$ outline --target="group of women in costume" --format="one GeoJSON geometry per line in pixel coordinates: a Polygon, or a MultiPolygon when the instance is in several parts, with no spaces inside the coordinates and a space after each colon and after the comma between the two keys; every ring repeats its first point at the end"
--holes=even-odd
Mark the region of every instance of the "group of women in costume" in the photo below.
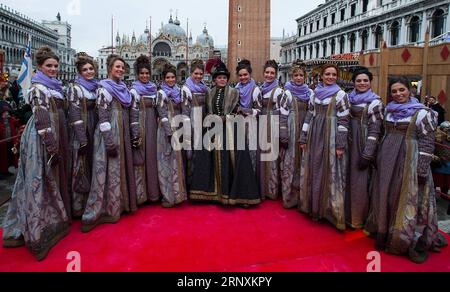
{"type": "Polygon", "coordinates": [[[44,259],[52,247],[68,233],[72,218],[82,218],[82,231],[89,232],[100,224],[118,222],[122,214],[137,211],[139,206],[151,202],[161,202],[163,207],[171,208],[188,200],[218,202],[225,205],[253,206],[267,199],[282,199],[285,208],[298,208],[315,220],[326,219],[342,231],[347,227],[362,228],[376,239],[377,247],[394,254],[408,254],[414,262],[425,262],[429,251],[437,251],[447,243],[438,232],[436,206],[430,163],[434,145],[435,114],[410,96],[410,84],[404,77],[393,80],[390,88],[393,101],[385,108],[381,99],[371,89],[372,74],[364,68],[354,73],[355,90],[348,95],[338,86],[339,68],[331,64],[323,66],[321,73],[322,82],[313,92],[305,82],[307,71],[300,61],[292,65],[291,80],[283,88],[278,81],[278,64],[269,60],[264,67],[265,82],[260,88],[252,78],[252,66],[248,60],[241,61],[235,70],[240,82],[234,89],[229,85],[230,73],[224,64],[219,64],[213,73],[214,87],[209,89],[203,81],[205,70],[202,60],[194,60],[191,65],[191,75],[182,88],[177,85],[177,70],[171,66],[165,66],[161,88],[151,82],[151,64],[146,56],[139,57],[134,68],[138,79],[129,90],[123,81],[126,61],[115,54],[108,58],[108,80],[96,81],[96,66],[92,58],[81,55],[77,61],[78,76],[65,97],[61,82],[57,80],[59,59],[49,48],[41,48],[36,54],[37,71],[26,99],[34,113],[22,136],[18,175],[3,228],[3,245],[8,248],[26,245],[39,261],[44,259]],[[188,151],[175,148],[175,133],[182,127],[176,123],[178,117],[193,126],[203,125],[203,118],[214,114],[218,123],[239,115],[265,123],[256,133],[245,126],[236,123],[232,132],[226,125],[221,136],[208,137],[208,131],[213,123],[202,129],[201,138],[192,135],[188,151]],[[274,149],[250,147],[251,141],[258,138],[281,147],[277,159],[267,161],[260,158],[274,149]],[[225,147],[238,141],[238,133],[245,135],[245,147],[237,149],[225,147]],[[217,147],[202,149],[203,136],[207,137],[217,147]]]}

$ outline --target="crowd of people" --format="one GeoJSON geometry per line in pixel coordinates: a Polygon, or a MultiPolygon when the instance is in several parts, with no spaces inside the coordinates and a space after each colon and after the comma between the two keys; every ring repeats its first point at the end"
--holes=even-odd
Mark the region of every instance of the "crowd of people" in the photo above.
{"type": "Polygon", "coordinates": [[[163,208],[172,208],[189,200],[212,202],[250,209],[266,200],[281,199],[285,208],[297,208],[315,220],[327,220],[339,230],[348,228],[361,229],[375,239],[377,248],[393,254],[406,255],[416,263],[425,263],[430,252],[437,252],[448,243],[438,230],[435,190],[431,168],[435,146],[435,133],[438,128],[438,114],[411,96],[411,83],[403,77],[392,80],[390,90],[393,101],[386,105],[370,86],[374,76],[367,68],[360,68],[353,73],[355,88],[349,95],[337,85],[340,69],[332,63],[321,67],[321,82],[313,91],[305,82],[307,74],[305,65],[300,61],[293,63],[290,81],[282,86],[278,80],[278,63],[270,60],[264,66],[264,83],[259,87],[252,78],[252,64],[247,60],[242,60],[234,71],[240,82],[234,87],[229,84],[232,73],[220,62],[211,73],[215,84],[211,89],[204,82],[205,66],[201,60],[194,60],[190,66],[191,75],[182,87],[177,84],[177,69],[168,64],[164,69],[160,87],[151,82],[151,62],[145,55],[138,58],[134,70],[138,78],[129,89],[123,81],[126,63],[119,55],[110,55],[107,61],[108,79],[96,81],[97,68],[94,60],[86,55],[79,56],[76,63],[79,75],[66,92],[58,78],[59,57],[46,46],[36,53],[37,72],[32,79],[32,88],[23,97],[33,112],[21,136],[17,179],[3,227],[3,247],[12,248],[26,245],[38,260],[43,260],[54,245],[69,233],[72,220],[81,219],[83,232],[89,232],[104,223],[117,223],[123,214],[137,211],[141,205],[160,202],[163,208]],[[255,132],[237,124],[231,133],[227,123],[222,132],[211,136],[212,124],[202,127],[210,116],[217,124],[239,116],[255,120],[264,125],[255,132]],[[189,147],[177,148],[180,120],[191,125],[184,137],[189,147]],[[254,139],[267,141],[270,147],[250,147],[254,139]],[[273,159],[261,159],[279,146],[279,154],[273,159]],[[239,143],[239,133],[245,137],[244,147],[226,147],[239,143]],[[203,135],[189,135],[198,124],[203,135]],[[206,139],[216,147],[198,148],[206,139]]]}

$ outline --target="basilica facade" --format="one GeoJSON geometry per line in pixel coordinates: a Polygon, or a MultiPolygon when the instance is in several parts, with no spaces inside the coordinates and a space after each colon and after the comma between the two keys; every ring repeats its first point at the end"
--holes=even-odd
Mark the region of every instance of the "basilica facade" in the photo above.
{"type": "MultiPolygon", "coordinates": [[[[168,23],[162,25],[155,37],[147,26],[142,35],[136,36],[135,32],[131,37],[126,35],[121,36],[117,33],[114,47],[105,47],[99,50],[98,65],[99,63],[99,78],[107,78],[107,70],[106,61],[108,56],[112,53],[118,54],[125,59],[128,69],[126,80],[133,81],[136,77],[133,69],[136,59],[141,55],[145,55],[150,56],[152,63],[152,77],[154,81],[162,81],[162,71],[165,64],[169,63],[173,65],[177,68],[177,75],[179,83],[183,81],[189,76],[189,63],[195,59],[201,59],[206,63],[214,54],[214,40],[205,26],[201,34],[194,41],[191,32],[189,36],[177,17],[174,20],[171,14],[168,23]]],[[[206,76],[207,80],[211,76],[206,76]]]]}

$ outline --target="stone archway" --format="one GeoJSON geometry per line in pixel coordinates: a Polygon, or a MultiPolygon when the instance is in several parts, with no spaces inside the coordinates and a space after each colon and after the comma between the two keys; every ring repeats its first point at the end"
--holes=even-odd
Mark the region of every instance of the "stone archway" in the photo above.
{"type": "Polygon", "coordinates": [[[187,62],[180,62],[177,66],[177,76],[178,82],[183,82],[189,77],[189,73],[188,66],[186,63],[187,62]]]}

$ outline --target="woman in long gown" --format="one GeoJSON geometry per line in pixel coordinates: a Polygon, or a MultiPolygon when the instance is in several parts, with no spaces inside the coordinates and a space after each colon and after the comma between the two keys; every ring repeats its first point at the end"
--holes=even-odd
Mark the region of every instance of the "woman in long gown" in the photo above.
{"type": "Polygon", "coordinates": [[[386,133],[379,147],[377,162],[377,168],[372,195],[372,204],[365,230],[376,238],[376,248],[395,255],[407,254],[414,263],[422,263],[427,260],[429,251],[439,251],[440,247],[447,245],[446,239],[438,232],[436,200],[432,175],[430,165],[434,151],[435,133],[437,125],[437,117],[435,112],[427,108],[411,95],[411,85],[405,77],[393,79],[389,88],[394,101],[388,104],[386,111],[385,126],[386,133]]]}
{"type": "MultiPolygon", "coordinates": [[[[224,205],[239,205],[246,207],[259,204],[261,200],[259,193],[255,174],[253,169],[250,155],[248,149],[238,149],[230,150],[230,143],[236,145],[238,129],[231,123],[229,128],[226,121],[232,118],[238,112],[239,104],[239,92],[228,85],[230,73],[224,64],[220,64],[213,73],[213,79],[216,85],[212,90],[207,101],[208,119],[216,128],[218,123],[223,125],[222,132],[215,133],[213,143],[215,147],[213,149],[212,145],[204,145],[206,148],[197,155],[194,164],[194,169],[190,194],[191,199],[198,201],[218,202],[224,205]],[[231,134],[231,127],[234,127],[234,135],[231,134]]],[[[206,135],[210,142],[212,133],[208,132],[206,135]]],[[[243,125],[238,123],[238,127],[243,125]]]]}
{"type": "Polygon", "coordinates": [[[260,155],[258,159],[260,163],[259,168],[259,181],[261,194],[263,198],[268,198],[275,201],[280,195],[281,188],[280,169],[280,161],[282,161],[285,153],[285,149],[288,145],[288,129],[287,125],[289,113],[288,105],[285,96],[284,91],[280,86],[277,78],[278,72],[278,63],[273,60],[268,60],[264,67],[264,84],[261,86],[262,98],[261,102],[262,106],[259,123],[265,123],[263,130],[259,132],[260,144],[260,155]],[[273,122],[275,117],[279,117],[279,124],[273,122]],[[262,149],[266,147],[261,147],[265,142],[270,149],[262,149]],[[279,152],[277,157],[271,157],[270,153],[275,154],[279,152]],[[263,115],[267,120],[260,119],[263,115]],[[278,133],[279,137],[272,135],[278,133]],[[274,141],[279,138],[279,141],[274,141]],[[267,158],[262,157],[267,156],[267,158]]]}
{"type": "Polygon", "coordinates": [[[96,92],[98,88],[98,82],[95,78],[96,74],[96,67],[93,59],[86,55],[80,55],[75,63],[79,74],[69,91],[69,111],[70,123],[73,130],[69,139],[73,151],[72,155],[73,161],[71,174],[72,178],[72,215],[76,218],[82,216],[84,212],[91,185],[91,172],[93,163],[94,135],[98,120],[98,115],[96,109],[96,92]]]}
{"type": "Polygon", "coordinates": [[[20,160],[17,178],[3,226],[3,246],[8,248],[26,245],[39,262],[43,260],[54,245],[69,233],[70,221],[60,190],[60,184],[68,182],[60,180],[59,169],[59,162],[68,157],[61,157],[60,146],[60,127],[56,98],[63,99],[63,91],[62,84],[57,78],[59,63],[59,58],[49,47],[43,47],[36,52],[36,62],[39,70],[32,80],[32,86],[26,98],[27,103],[31,105],[34,113],[23,132],[20,149],[20,160]]]}
{"type": "Polygon", "coordinates": [[[137,207],[136,182],[135,178],[130,133],[129,109],[132,104],[132,99],[128,89],[122,79],[125,72],[125,61],[117,55],[110,55],[107,61],[109,78],[100,82],[97,94],[97,103],[99,118],[99,122],[96,129],[94,141],[94,152],[91,187],[85,211],[82,218],[82,232],[89,232],[100,224],[118,222],[122,213],[127,212],[135,212],[137,207]]]}
{"type": "Polygon", "coordinates": [[[304,152],[303,157],[301,173],[299,207],[301,211],[308,214],[315,220],[326,219],[339,230],[345,230],[346,226],[344,209],[345,201],[345,191],[347,156],[347,141],[349,125],[349,103],[347,94],[336,84],[339,72],[336,65],[328,64],[321,69],[321,75],[323,82],[319,84],[310,100],[308,113],[304,123],[300,141],[301,146],[304,152]]]}
{"type": "Polygon", "coordinates": [[[358,229],[363,228],[367,218],[369,209],[371,180],[373,173],[373,168],[371,167],[375,161],[378,143],[380,142],[383,120],[384,106],[381,98],[374,93],[371,88],[371,83],[373,79],[372,73],[366,68],[362,68],[354,72],[353,79],[355,90],[349,95],[349,99],[351,106],[351,111],[349,145],[349,158],[346,203],[346,220],[348,225],[358,229]]]}
{"type": "Polygon", "coordinates": [[[203,121],[206,116],[206,101],[209,95],[209,89],[203,81],[205,69],[204,61],[200,60],[193,60],[191,63],[191,75],[187,80],[185,84],[182,88],[183,99],[189,101],[191,113],[190,117],[192,126],[191,141],[190,139],[191,149],[186,150],[187,156],[187,183],[189,187],[194,167],[194,158],[197,152],[196,149],[201,149],[204,131],[203,130],[203,121]]]}
{"type": "Polygon", "coordinates": [[[298,206],[298,202],[300,187],[300,168],[302,157],[302,150],[299,143],[300,137],[305,119],[308,111],[309,102],[313,92],[305,82],[307,76],[305,64],[301,61],[297,61],[292,65],[291,74],[291,80],[285,86],[285,93],[290,111],[288,121],[288,129],[289,137],[288,146],[286,150],[280,166],[281,173],[282,195],[285,208],[293,208],[298,206]]]}
{"type": "Polygon", "coordinates": [[[185,169],[185,160],[182,150],[174,148],[176,141],[172,141],[173,135],[178,129],[173,125],[174,119],[181,115],[183,120],[190,120],[189,104],[189,100],[184,100],[180,88],[176,83],[176,68],[170,65],[166,65],[163,72],[163,76],[164,80],[158,94],[158,103],[157,107],[160,119],[157,140],[158,144],[157,149],[159,182],[162,195],[162,206],[166,208],[171,208],[186,201],[188,197],[187,196],[185,169]]]}
{"type": "Polygon", "coordinates": [[[157,160],[157,131],[158,127],[157,114],[157,88],[155,84],[150,81],[151,75],[151,63],[148,57],[144,56],[140,56],[136,62],[135,69],[138,80],[134,82],[130,91],[133,100],[130,112],[131,132],[131,136],[133,147],[133,156],[137,189],[138,204],[142,204],[146,202],[158,202],[160,199],[160,193],[158,177],[157,160]]]}
{"type": "MultiPolygon", "coordinates": [[[[252,123],[253,123],[257,126],[257,118],[261,112],[262,107],[261,102],[262,97],[260,88],[252,77],[253,69],[249,60],[244,59],[237,64],[236,73],[240,81],[236,87],[240,95],[238,112],[247,119],[250,118],[252,123]]],[[[257,127],[247,131],[246,130],[247,145],[249,148],[252,161],[252,166],[256,175],[258,163],[257,160],[257,142],[258,144],[257,136],[258,130],[257,127]],[[253,146],[249,144],[253,142],[253,146]]]]}

